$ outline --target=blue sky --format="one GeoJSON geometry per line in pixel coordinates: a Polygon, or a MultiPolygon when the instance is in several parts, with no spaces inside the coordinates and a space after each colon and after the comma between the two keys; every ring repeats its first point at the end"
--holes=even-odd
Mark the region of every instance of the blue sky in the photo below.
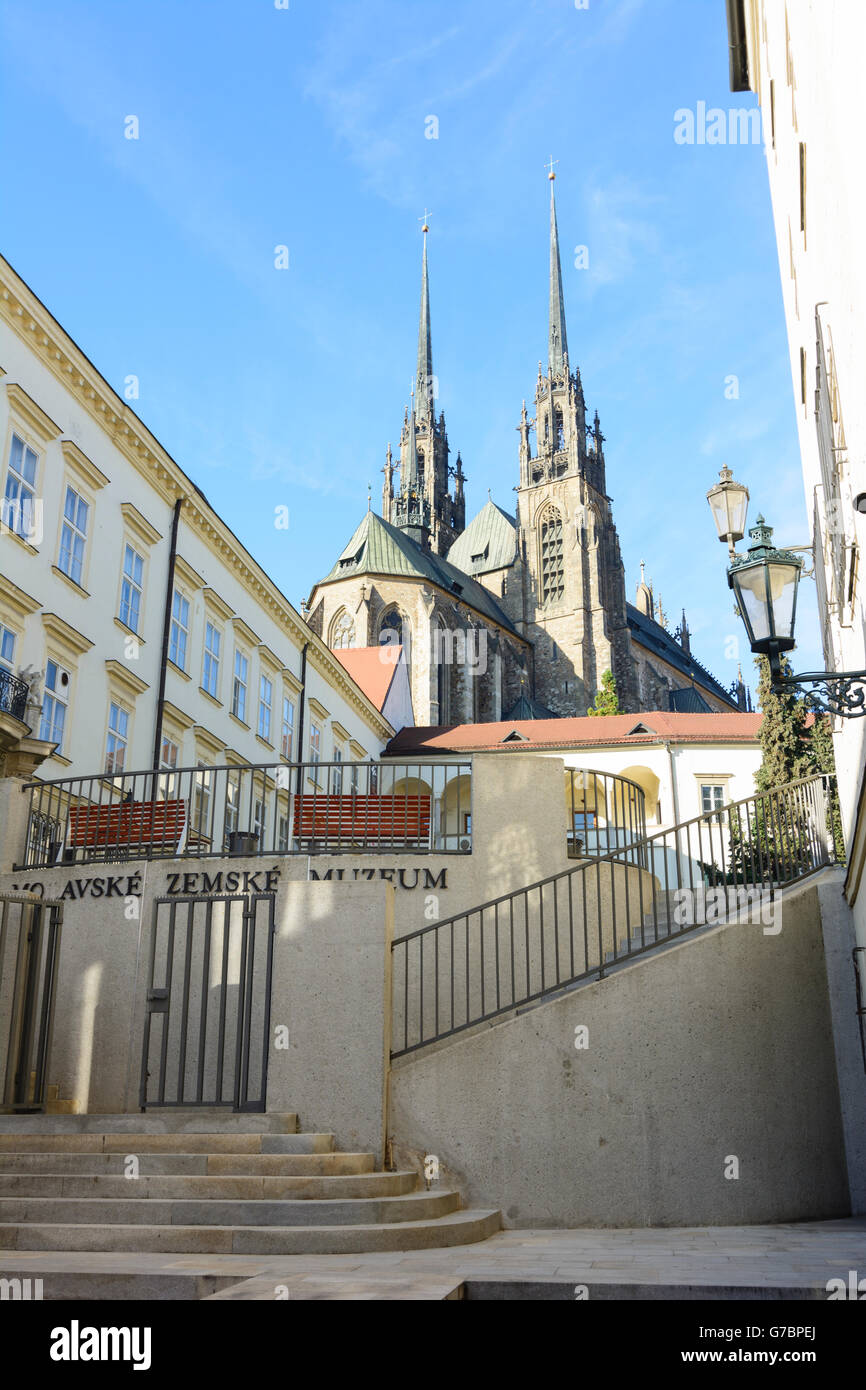
{"type": "MultiPolygon", "coordinates": [[[[725,552],[716,540],[704,495],[726,461],[752,491],[751,520],[763,508],[781,543],[805,543],[808,533],[764,153],[760,145],[678,145],[673,136],[677,108],[751,106],[753,95],[729,93],[724,0],[539,0],[296,0],[277,10],[273,0],[6,1],[0,12],[0,101],[6,165],[0,249],[119,392],[129,373],[140,379],[139,413],[296,606],[332,564],[365,510],[368,481],[379,511],[385,446],[396,440],[414,369],[423,211],[431,208],[429,245],[434,362],[452,450],[463,454],[470,516],[492,496],[513,510],[521,400],[531,398],[547,335],[547,158],[554,156],[570,355],[580,368],[589,411],[599,410],[630,599],[644,561],[674,627],[685,605],[697,655],[727,685],[737,672],[729,638],[737,636],[747,679],[754,673],[725,582],[725,552]],[[274,508],[289,506],[290,530],[274,529],[274,508]],[[123,137],[128,115],[138,116],[139,140],[123,137]],[[289,269],[273,266],[278,245],[289,247],[289,269]],[[738,377],[739,399],[726,399],[726,378],[738,377]],[[576,246],[588,247],[588,268],[574,266],[576,246]]],[[[803,583],[798,668],[821,665],[812,584],[803,583]]]]}

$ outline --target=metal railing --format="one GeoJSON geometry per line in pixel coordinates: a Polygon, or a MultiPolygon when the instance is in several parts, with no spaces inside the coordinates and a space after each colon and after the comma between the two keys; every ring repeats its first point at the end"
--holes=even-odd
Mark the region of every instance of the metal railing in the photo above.
{"type": "Polygon", "coordinates": [[[0,667],[0,712],[8,714],[24,723],[27,704],[30,692],[29,684],[4,667],[0,667]]]}
{"type": "Polygon", "coordinates": [[[404,936],[393,942],[392,1056],[399,1057],[592,978],[601,978],[618,963],[722,920],[764,921],[766,931],[777,932],[775,889],[804,878],[834,861],[827,809],[830,779],[818,776],[749,797],[655,834],[404,936]]]}
{"type": "Polygon", "coordinates": [[[58,863],[119,862],[145,858],[194,858],[225,855],[264,856],[327,853],[419,852],[466,853],[471,851],[471,763],[389,762],[328,762],[296,764],[228,765],[88,776],[30,783],[24,789],[30,798],[27,840],[22,868],[45,867],[58,863]]]}
{"type": "Polygon", "coordinates": [[[568,857],[580,859],[605,855],[618,848],[635,845],[646,838],[645,794],[642,788],[631,779],[615,774],[588,769],[566,768],[566,792],[568,815],[568,857]]]}

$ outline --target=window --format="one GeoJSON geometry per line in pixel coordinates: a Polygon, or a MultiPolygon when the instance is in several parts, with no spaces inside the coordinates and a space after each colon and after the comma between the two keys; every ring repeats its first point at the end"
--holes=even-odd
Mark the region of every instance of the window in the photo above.
{"type": "Polygon", "coordinates": [[[240,774],[235,771],[229,771],[226,778],[226,797],[224,815],[225,848],[229,849],[230,836],[237,830],[239,818],[240,788],[240,774]]]}
{"type": "Polygon", "coordinates": [[[321,729],[316,725],[311,723],[310,727],[309,748],[309,760],[313,767],[313,780],[317,782],[318,778],[317,770],[321,755],[321,729]]]}
{"type": "Polygon", "coordinates": [[[157,799],[165,800],[177,796],[179,779],[176,774],[179,755],[179,745],[166,735],[162,735],[160,757],[160,768],[166,775],[159,777],[157,785],[157,799]]]}
{"type": "Polygon", "coordinates": [[[12,437],[3,508],[3,522],[9,529],[25,539],[29,539],[35,532],[34,520],[37,455],[19,436],[13,433],[12,437]]]}
{"type": "Polygon", "coordinates": [[[260,678],[260,692],[258,722],[258,736],[269,743],[270,738],[273,691],[273,682],[263,673],[260,678]]]}
{"type": "Polygon", "coordinates": [[[701,807],[703,815],[710,815],[717,823],[720,819],[718,815],[712,815],[722,809],[725,803],[725,790],[723,784],[702,784],[700,788],[701,798],[701,807]]]}
{"type": "Polygon", "coordinates": [[[241,721],[245,722],[248,674],[249,661],[241,651],[236,649],[235,653],[234,672],[232,696],[232,714],[241,721]]]}
{"type": "Polygon", "coordinates": [[[331,790],[332,794],[338,795],[342,794],[343,786],[343,771],[341,765],[343,761],[343,753],[341,748],[335,745],[334,754],[334,762],[338,765],[332,768],[331,777],[331,790]]]}
{"type": "Polygon", "coordinates": [[[253,805],[253,817],[252,832],[257,837],[260,848],[264,846],[267,827],[267,803],[263,797],[255,797],[253,805]]]}
{"type": "Polygon", "coordinates": [[[14,653],[16,634],[0,622],[0,666],[14,673],[14,653]]]}
{"type": "Polygon", "coordinates": [[[208,621],[205,628],[204,660],[203,671],[203,689],[216,699],[218,690],[221,642],[221,631],[208,621]]]}
{"type": "Polygon", "coordinates": [[[293,701],[288,697],[284,697],[282,711],[281,756],[288,761],[291,761],[293,756],[294,738],[295,706],[293,701]]]}
{"type": "Polygon", "coordinates": [[[86,543],[89,512],[89,505],[72,487],[67,485],[64,506],[64,517],[61,532],[59,562],[59,569],[78,585],[82,586],[83,567],[86,543]]]}
{"type": "Polygon", "coordinates": [[[195,775],[193,806],[193,822],[200,839],[210,840],[211,824],[211,803],[214,772],[199,758],[195,775]]]}
{"type": "Polygon", "coordinates": [[[48,660],[46,670],[40,732],[39,739],[58,744],[56,751],[62,753],[69,695],[70,679],[69,673],[56,662],[48,660]]]}
{"type": "Polygon", "coordinates": [[[332,649],[351,648],[355,641],[355,628],[352,618],[346,610],[341,610],[332,623],[330,645],[332,649]]]}
{"type": "Polygon", "coordinates": [[[163,736],[161,745],[160,762],[160,768],[167,771],[174,771],[177,767],[179,751],[178,745],[167,736],[163,736]]]}
{"type": "Polygon", "coordinates": [[[189,631],[189,602],[179,590],[175,590],[173,598],[169,646],[169,658],[181,670],[186,670],[186,662],[189,631]]]}
{"type": "Polygon", "coordinates": [[[106,771],[111,774],[123,773],[128,743],[129,712],[120,705],[112,701],[110,705],[108,730],[106,748],[106,771]]]}
{"type": "Polygon", "coordinates": [[[564,595],[563,531],[561,513],[555,508],[550,506],[544,514],[540,529],[541,591],[543,603],[560,601],[564,595]]]}
{"type": "Polygon", "coordinates": [[[277,847],[279,852],[287,853],[289,848],[289,821],[287,815],[280,814],[278,821],[278,843],[277,847]]]}
{"type": "Polygon", "coordinates": [[[125,545],[119,617],[121,622],[133,632],[138,632],[140,620],[144,561],[142,557],[129,543],[125,545]]]}

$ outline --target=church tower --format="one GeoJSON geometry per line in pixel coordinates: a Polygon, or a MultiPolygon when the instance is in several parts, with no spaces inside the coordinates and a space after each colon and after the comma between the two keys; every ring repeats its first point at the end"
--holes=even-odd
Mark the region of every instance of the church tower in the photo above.
{"type": "Polygon", "coordinates": [[[606,485],[602,432],[597,411],[589,425],[579,371],[569,360],[554,188],[555,174],[550,166],[550,263],[548,360],[546,373],[540,363],[535,395],[535,420],[528,419],[525,402],[520,425],[520,480],[518,490],[518,542],[522,573],[523,632],[535,645],[535,697],[559,716],[583,714],[592,703],[606,669],[614,673],[621,705],[627,710],[637,710],[637,680],[627,619],[623,564],[606,485]],[[535,427],[536,451],[532,452],[530,431],[535,427]]]}
{"type": "Polygon", "coordinates": [[[409,408],[405,413],[400,438],[399,491],[394,493],[394,466],[389,444],[384,471],[383,517],[408,534],[426,549],[443,556],[465,528],[464,476],[459,452],[454,467],[449,464],[449,450],[444,413],[435,416],[437,381],[433,371],[427,248],[428,226],[425,219],[423,226],[422,283],[416,373],[409,408]],[[449,486],[452,476],[454,480],[453,495],[449,486]]]}

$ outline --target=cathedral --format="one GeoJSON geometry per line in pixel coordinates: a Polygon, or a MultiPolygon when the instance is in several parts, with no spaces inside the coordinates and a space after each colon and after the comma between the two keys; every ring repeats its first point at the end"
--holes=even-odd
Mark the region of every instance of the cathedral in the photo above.
{"type": "Polygon", "coordinates": [[[605,672],[612,672],[624,711],[665,710],[704,712],[746,709],[748,699],[740,679],[729,692],[692,655],[685,613],[674,635],[643,573],[633,604],[627,601],[623,563],[607,485],[603,435],[597,410],[589,422],[579,368],[569,359],[553,175],[550,171],[549,339],[546,371],[539,365],[531,419],[524,400],[519,423],[519,468],[515,516],[490,498],[467,526],[463,463],[459,451],[452,464],[444,413],[436,414],[432,346],[426,222],[423,227],[421,302],[416,372],[411,397],[403,415],[397,464],[387,446],[381,516],[370,508],[328,574],[314,586],[306,609],[308,623],[333,648],[399,646],[409,669],[415,724],[427,726],[583,715],[593,703],[605,672]]]}

